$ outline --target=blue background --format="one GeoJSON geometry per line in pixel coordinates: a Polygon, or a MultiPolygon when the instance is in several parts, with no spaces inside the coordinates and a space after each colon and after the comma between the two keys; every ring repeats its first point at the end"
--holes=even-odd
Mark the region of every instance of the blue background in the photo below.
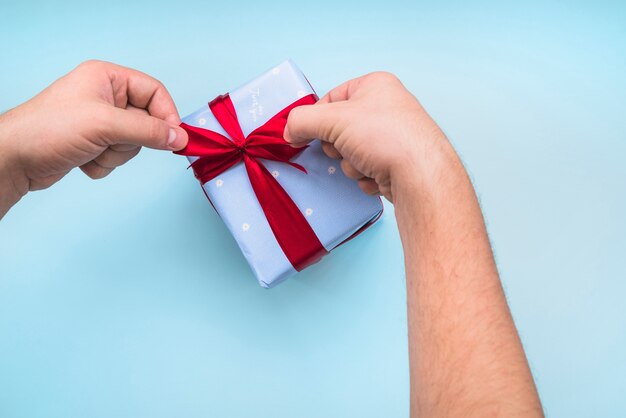
{"type": "MultiPolygon", "coordinates": [[[[172,2],[0,1],[0,110],[20,104],[84,59],[99,58],[141,69],[165,82],[183,114],[291,56],[321,94],[348,78],[381,68],[397,73],[447,132],[467,165],[481,199],[505,288],[549,417],[626,416],[626,221],[626,116],[626,6],[617,2],[525,2],[521,4],[450,2],[432,4],[381,2],[172,2]]],[[[259,288],[232,238],[207,202],[181,157],[144,149],[137,158],[102,181],[93,182],[76,170],[49,190],[28,194],[0,223],[0,415],[4,417],[403,417],[408,415],[408,371],[404,280],[401,247],[390,204],[382,223],[295,278],[270,291],[259,288]]]]}

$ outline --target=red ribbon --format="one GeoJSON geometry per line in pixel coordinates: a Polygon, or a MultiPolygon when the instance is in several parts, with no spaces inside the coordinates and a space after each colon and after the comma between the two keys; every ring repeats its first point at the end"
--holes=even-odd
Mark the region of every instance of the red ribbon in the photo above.
{"type": "Polygon", "coordinates": [[[181,127],[189,133],[189,142],[186,148],[175,153],[183,155],[200,157],[191,164],[196,177],[204,184],[236,164],[243,161],[252,187],[277,241],[284,253],[295,269],[299,271],[316,262],[327,253],[320,241],[302,213],[287,193],[259,159],[265,159],[286,163],[306,174],[305,167],[289,161],[305,148],[293,148],[283,140],[283,134],[289,113],[294,107],[316,103],[316,97],[312,94],[304,97],[288,106],[245,137],[241,129],[234,106],[228,94],[219,96],[208,104],[212,113],[231,139],[216,132],[181,123],[181,127]]]}

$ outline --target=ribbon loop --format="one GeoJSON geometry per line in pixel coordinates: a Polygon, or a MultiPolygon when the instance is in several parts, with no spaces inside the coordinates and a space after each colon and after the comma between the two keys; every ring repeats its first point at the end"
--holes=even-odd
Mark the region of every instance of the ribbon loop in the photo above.
{"type": "Polygon", "coordinates": [[[236,145],[243,145],[245,138],[239,123],[236,112],[228,94],[224,94],[217,97],[209,103],[209,107],[214,115],[220,115],[218,121],[234,142],[236,145]]]}
{"type": "Polygon", "coordinates": [[[306,169],[290,160],[305,148],[293,148],[283,140],[283,134],[289,113],[296,106],[314,104],[317,98],[312,94],[304,97],[286,107],[261,126],[257,128],[246,137],[243,133],[234,107],[229,95],[225,94],[218,97],[209,103],[209,108],[219,123],[230,137],[230,139],[216,132],[182,123],[181,127],[189,133],[189,142],[186,148],[175,153],[183,155],[200,157],[191,164],[197,178],[204,184],[243,160],[253,190],[264,213],[277,242],[294,268],[299,271],[319,260],[327,252],[300,210],[287,193],[260,160],[264,159],[285,163],[305,173],[306,169]]]}

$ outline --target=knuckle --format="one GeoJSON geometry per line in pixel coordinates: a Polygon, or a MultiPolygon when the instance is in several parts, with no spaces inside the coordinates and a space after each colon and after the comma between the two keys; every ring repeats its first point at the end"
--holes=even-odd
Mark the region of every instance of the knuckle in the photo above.
{"type": "Polygon", "coordinates": [[[373,179],[367,178],[363,178],[358,180],[358,185],[363,192],[370,195],[375,195],[379,193],[379,189],[377,184],[373,179]]]}
{"type": "Polygon", "coordinates": [[[159,80],[155,78],[153,78],[158,90],[166,90],[166,88],[164,84],[159,80]]]}
{"type": "Polygon", "coordinates": [[[372,81],[375,81],[383,83],[395,83],[400,82],[399,78],[394,74],[386,71],[378,71],[370,74],[369,77],[372,81]]]}
{"type": "Polygon", "coordinates": [[[80,69],[90,69],[102,67],[101,66],[105,63],[102,61],[94,59],[90,59],[83,62],[79,64],[77,68],[80,69]]]}
{"type": "Polygon", "coordinates": [[[355,177],[357,173],[356,169],[352,166],[348,160],[342,160],[340,164],[342,169],[342,170],[346,176],[350,178],[354,178],[355,177]]]}
{"type": "Polygon", "coordinates": [[[102,167],[111,168],[114,166],[114,157],[113,159],[114,154],[111,152],[107,150],[95,159],[95,162],[102,167]]]}
{"type": "Polygon", "coordinates": [[[342,156],[341,155],[338,150],[334,147],[334,145],[328,142],[322,142],[322,148],[324,152],[328,157],[333,158],[339,158],[342,156]]]}
{"type": "Polygon", "coordinates": [[[127,151],[120,151],[123,152],[126,156],[125,161],[127,161],[138,155],[142,148],[140,147],[136,147],[132,149],[127,151]]]}
{"type": "Polygon", "coordinates": [[[367,183],[360,180],[357,183],[359,188],[365,193],[368,194],[372,193],[371,192],[371,186],[367,183]]]}
{"type": "Polygon", "coordinates": [[[103,178],[107,176],[111,171],[111,170],[100,166],[94,163],[94,164],[90,165],[88,169],[87,168],[86,173],[91,179],[95,180],[98,180],[103,178]]]}

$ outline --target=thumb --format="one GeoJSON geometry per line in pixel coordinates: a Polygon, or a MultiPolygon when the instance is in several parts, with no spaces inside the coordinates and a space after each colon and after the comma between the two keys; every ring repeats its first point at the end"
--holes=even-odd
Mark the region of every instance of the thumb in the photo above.
{"type": "Polygon", "coordinates": [[[188,141],[188,136],[186,132],[178,126],[164,120],[139,112],[133,112],[126,109],[114,108],[112,122],[108,124],[108,128],[106,134],[108,140],[114,144],[121,143],[138,145],[156,149],[169,150],[179,150],[185,147],[188,141]]]}
{"type": "Polygon", "coordinates": [[[319,139],[323,141],[333,143],[336,139],[341,130],[340,124],[341,118],[339,113],[340,107],[338,103],[320,103],[312,105],[305,105],[294,108],[290,112],[284,133],[284,139],[293,146],[299,147],[307,144],[314,139],[319,139]]]}

